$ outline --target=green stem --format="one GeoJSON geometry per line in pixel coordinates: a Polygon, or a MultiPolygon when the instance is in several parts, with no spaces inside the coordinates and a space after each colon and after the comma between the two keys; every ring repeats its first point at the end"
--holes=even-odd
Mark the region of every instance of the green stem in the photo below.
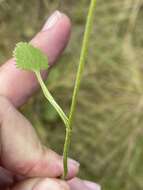
{"type": "Polygon", "coordinates": [[[96,0],[91,0],[91,1],[87,18],[87,20],[86,24],[84,37],[82,47],[81,52],[78,69],[75,83],[74,90],[73,94],[71,107],[69,117],[69,123],[68,127],[66,131],[66,136],[64,148],[63,154],[64,160],[64,179],[67,175],[68,170],[67,163],[67,157],[68,155],[71,138],[71,134],[73,121],[76,108],[77,102],[77,98],[81,82],[81,80],[84,68],[85,62],[87,58],[89,46],[90,38],[90,36],[92,29],[94,18],[94,14],[96,6],[96,0]]]}
{"type": "Polygon", "coordinates": [[[66,129],[66,134],[64,147],[63,154],[63,160],[64,170],[63,179],[65,179],[67,175],[68,171],[68,164],[67,166],[68,160],[68,154],[69,150],[68,152],[70,145],[71,137],[72,133],[72,129],[71,131],[69,127],[67,128],[66,129]]]}
{"type": "Polygon", "coordinates": [[[58,113],[63,121],[67,129],[68,125],[68,119],[67,117],[61,108],[54,99],[53,97],[48,90],[43,80],[39,71],[34,71],[41,87],[44,94],[47,100],[48,100],[58,113]]]}

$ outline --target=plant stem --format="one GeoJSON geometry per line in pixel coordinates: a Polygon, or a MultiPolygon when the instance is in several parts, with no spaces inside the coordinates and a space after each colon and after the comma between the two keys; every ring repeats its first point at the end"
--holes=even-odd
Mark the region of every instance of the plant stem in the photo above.
{"type": "Polygon", "coordinates": [[[47,100],[48,100],[58,113],[63,121],[66,127],[67,129],[68,127],[68,119],[67,117],[61,108],[54,99],[53,97],[48,90],[43,80],[39,71],[34,71],[34,73],[35,73],[40,85],[45,96],[47,100]]]}
{"type": "Polygon", "coordinates": [[[96,0],[91,0],[91,1],[88,14],[87,19],[85,30],[81,52],[78,69],[75,83],[74,90],[72,98],[72,102],[69,117],[69,124],[66,130],[66,135],[64,149],[63,153],[64,161],[63,159],[64,165],[64,179],[67,175],[68,170],[67,161],[67,157],[68,155],[71,138],[72,128],[73,121],[76,108],[77,102],[77,98],[81,82],[81,80],[84,68],[85,62],[87,58],[89,46],[90,38],[90,36],[92,29],[94,18],[94,14],[96,6],[96,0]]]}

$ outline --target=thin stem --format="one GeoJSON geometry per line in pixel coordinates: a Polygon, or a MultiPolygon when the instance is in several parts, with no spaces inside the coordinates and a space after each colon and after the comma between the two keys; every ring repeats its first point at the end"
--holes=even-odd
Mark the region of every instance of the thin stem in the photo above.
{"type": "Polygon", "coordinates": [[[64,160],[64,179],[66,176],[68,171],[67,166],[67,155],[68,155],[71,138],[71,134],[73,121],[76,108],[77,102],[77,98],[81,82],[81,80],[84,68],[85,62],[87,58],[89,46],[90,38],[90,36],[92,29],[94,17],[94,14],[96,6],[96,0],[91,0],[91,1],[87,18],[87,20],[86,24],[84,37],[82,46],[78,69],[75,83],[74,90],[73,94],[71,107],[69,117],[69,123],[68,128],[66,131],[66,136],[64,148],[63,154],[64,160]]]}
{"type": "Polygon", "coordinates": [[[69,127],[67,128],[66,129],[66,134],[64,147],[63,156],[63,160],[64,170],[63,179],[65,179],[67,175],[68,171],[68,164],[67,166],[68,158],[68,154],[69,150],[68,152],[69,149],[71,140],[72,130],[71,131],[69,127]]]}
{"type": "Polygon", "coordinates": [[[39,71],[34,71],[41,87],[44,94],[47,100],[48,100],[58,113],[63,121],[66,127],[68,127],[68,119],[67,117],[61,108],[54,99],[50,92],[48,90],[43,80],[39,71]]]}
{"type": "Polygon", "coordinates": [[[96,6],[96,0],[91,0],[89,11],[87,19],[86,27],[83,41],[81,53],[79,64],[78,70],[77,73],[75,85],[73,94],[71,108],[69,116],[69,124],[71,128],[72,126],[72,124],[75,111],[77,102],[77,98],[81,82],[81,80],[86,59],[88,54],[89,45],[90,35],[92,30],[94,15],[95,10],[96,6]]]}

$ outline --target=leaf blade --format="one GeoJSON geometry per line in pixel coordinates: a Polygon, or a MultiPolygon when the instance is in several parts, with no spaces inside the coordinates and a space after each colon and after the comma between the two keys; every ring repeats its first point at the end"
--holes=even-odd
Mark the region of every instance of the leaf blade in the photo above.
{"type": "Polygon", "coordinates": [[[34,47],[30,44],[25,42],[19,42],[16,46],[15,51],[14,49],[13,55],[16,61],[16,66],[21,69],[33,71],[38,71],[48,69],[49,65],[48,63],[48,59],[46,55],[39,49],[34,47]]]}

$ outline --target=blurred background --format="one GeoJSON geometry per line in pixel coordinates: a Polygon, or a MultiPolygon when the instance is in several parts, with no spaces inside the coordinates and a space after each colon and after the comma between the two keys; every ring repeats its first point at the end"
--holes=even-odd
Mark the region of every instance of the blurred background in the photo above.
{"type": "MultiPolygon", "coordinates": [[[[95,23],[91,41],[91,46],[85,70],[78,102],[78,108],[76,114],[74,126],[74,130],[70,155],[81,163],[80,177],[96,181],[102,185],[104,189],[109,190],[114,189],[119,190],[123,189],[128,190],[138,190],[143,189],[143,124],[143,57],[143,0],[97,0],[97,7],[95,15],[95,23]]],[[[49,89],[62,107],[68,114],[80,50],[80,45],[82,41],[84,28],[89,2],[88,0],[31,0],[27,1],[23,0],[0,0],[0,62],[1,64],[12,55],[12,51],[16,43],[20,41],[27,41],[32,38],[37,31],[39,31],[47,17],[56,9],[60,9],[69,15],[73,24],[73,29],[70,43],[59,63],[50,73],[47,83],[49,89]]],[[[41,92],[31,99],[27,105],[22,108],[23,112],[31,121],[38,132],[43,142],[57,151],[57,152],[62,153],[65,131],[62,123],[56,112],[53,109],[46,101],[41,92]]]]}

